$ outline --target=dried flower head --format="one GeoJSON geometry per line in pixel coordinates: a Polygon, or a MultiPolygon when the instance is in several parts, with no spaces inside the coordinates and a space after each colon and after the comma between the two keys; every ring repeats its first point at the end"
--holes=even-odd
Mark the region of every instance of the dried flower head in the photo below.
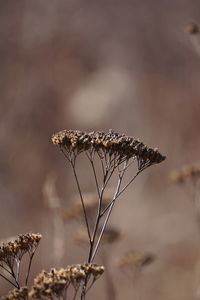
{"type": "Polygon", "coordinates": [[[7,263],[14,259],[16,259],[20,260],[25,253],[29,253],[30,255],[35,252],[36,249],[43,235],[39,234],[28,233],[26,234],[22,234],[17,237],[14,241],[7,242],[0,245],[0,262],[4,262],[7,263]]]}
{"type": "MultiPolygon", "coordinates": [[[[120,237],[120,232],[117,230],[111,227],[107,227],[104,232],[104,234],[102,240],[102,244],[110,244],[116,242],[120,237]]],[[[88,235],[86,230],[82,228],[79,228],[73,235],[74,240],[76,243],[83,244],[83,245],[88,243],[88,235]]],[[[97,234],[97,240],[99,236],[101,231],[101,228],[99,228],[97,234]]]]}
{"type": "Polygon", "coordinates": [[[44,271],[38,275],[34,281],[34,285],[30,291],[29,296],[35,299],[43,299],[44,296],[49,297],[51,300],[53,295],[59,297],[63,295],[63,294],[70,285],[72,285],[76,291],[80,286],[84,284],[86,278],[93,276],[93,281],[103,274],[104,270],[104,266],[99,266],[95,264],[77,264],[75,265],[69,266],[65,269],[58,269],[60,270],[53,269],[49,272],[44,271]]]}
{"type": "Polygon", "coordinates": [[[28,295],[28,288],[26,287],[22,287],[19,289],[15,289],[9,292],[10,293],[6,296],[2,298],[5,300],[22,300],[27,299],[28,295]]]}
{"type": "Polygon", "coordinates": [[[200,177],[200,166],[196,165],[190,165],[192,166],[188,166],[184,167],[178,171],[175,171],[170,174],[170,178],[173,182],[178,183],[183,183],[187,181],[188,179],[195,180],[199,179],[200,177]]]}
{"type": "Polygon", "coordinates": [[[52,140],[53,144],[63,147],[69,156],[73,153],[78,154],[82,152],[82,151],[93,150],[100,154],[104,153],[105,154],[113,155],[117,156],[120,161],[126,160],[132,157],[136,158],[142,167],[148,165],[162,162],[166,158],[159,153],[157,149],[148,148],[148,147],[138,140],[132,137],[123,135],[124,134],[114,133],[111,129],[108,133],[99,131],[100,132],[87,132],[76,130],[64,130],[57,133],[52,136],[52,140]]]}
{"type": "Polygon", "coordinates": [[[119,260],[118,264],[117,264],[119,268],[124,268],[129,266],[131,267],[135,267],[140,268],[148,265],[154,261],[154,256],[151,254],[144,254],[133,251],[130,251],[123,257],[119,260]]]}

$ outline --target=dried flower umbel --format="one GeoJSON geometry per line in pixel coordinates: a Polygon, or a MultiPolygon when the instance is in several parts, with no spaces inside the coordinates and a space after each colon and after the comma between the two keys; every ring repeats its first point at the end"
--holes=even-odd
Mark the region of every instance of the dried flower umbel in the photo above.
{"type": "MultiPolygon", "coordinates": [[[[87,230],[89,245],[88,263],[92,263],[95,257],[108,222],[111,212],[116,200],[122,193],[134,180],[143,170],[152,165],[162,162],[165,158],[157,149],[149,148],[141,142],[132,137],[117,133],[114,133],[111,129],[108,133],[104,132],[87,132],[75,130],[64,130],[57,133],[52,136],[52,142],[59,147],[65,157],[71,164],[78,190],[82,206],[87,230]],[[77,172],[77,158],[81,153],[85,154],[89,161],[97,190],[97,209],[95,215],[95,221],[91,229],[82,191],[77,172]],[[109,203],[105,207],[104,200],[105,191],[111,179],[114,175],[117,176],[116,188],[109,203]],[[124,175],[127,169],[131,167],[135,161],[136,163],[136,171],[135,173],[128,182],[124,183],[124,175]],[[97,171],[97,160],[100,160],[101,170],[101,177],[97,171]],[[99,234],[99,228],[101,229],[99,234]]],[[[87,277],[83,288],[81,299],[85,299],[85,292],[87,284],[87,277]]]]}
{"type": "Polygon", "coordinates": [[[26,287],[22,287],[19,289],[15,289],[9,292],[10,293],[6,296],[2,298],[5,300],[23,300],[28,299],[28,288],[26,287]]]}
{"type": "Polygon", "coordinates": [[[0,246],[0,267],[8,277],[0,273],[0,276],[12,284],[15,288],[20,289],[20,275],[20,266],[23,256],[27,253],[29,256],[29,261],[26,278],[25,279],[25,285],[27,285],[31,266],[32,260],[36,250],[42,237],[41,234],[28,233],[26,234],[22,234],[18,236],[15,240],[3,243],[0,246]]]}
{"type": "Polygon", "coordinates": [[[69,266],[65,269],[58,269],[60,270],[53,269],[49,272],[44,271],[38,275],[34,281],[34,285],[29,293],[29,297],[31,297],[34,299],[55,299],[53,298],[65,300],[67,299],[67,292],[70,286],[73,287],[74,291],[73,299],[75,299],[78,292],[85,283],[85,279],[91,279],[91,285],[103,274],[104,270],[104,266],[99,266],[95,264],[78,264],[69,266]]]}

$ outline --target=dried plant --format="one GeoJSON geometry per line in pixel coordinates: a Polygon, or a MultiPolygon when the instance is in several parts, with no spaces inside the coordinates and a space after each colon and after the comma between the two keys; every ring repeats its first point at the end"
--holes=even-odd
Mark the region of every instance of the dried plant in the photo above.
{"type": "MultiPolygon", "coordinates": [[[[93,263],[95,257],[100,244],[106,245],[111,244],[118,240],[120,235],[118,231],[110,227],[106,227],[116,200],[143,170],[154,164],[162,162],[165,158],[155,149],[149,148],[139,141],[131,137],[109,131],[108,133],[102,132],[92,132],[88,133],[80,131],[65,130],[53,135],[52,142],[59,147],[65,157],[71,164],[80,199],[78,204],[75,200],[72,206],[67,209],[63,215],[64,220],[68,221],[80,215],[82,209],[86,226],[86,230],[81,232],[76,238],[83,243],[87,239],[89,246],[89,250],[87,263],[68,266],[64,269],[51,269],[50,272],[43,271],[35,278],[34,284],[30,290],[28,287],[28,281],[33,258],[42,236],[38,234],[29,233],[19,236],[11,241],[5,241],[0,244],[0,276],[14,286],[14,290],[10,291],[8,295],[3,298],[6,300],[50,299],[67,300],[69,295],[75,300],[79,294],[81,299],[84,300],[87,293],[96,280],[104,273],[104,267],[93,263]],[[90,164],[96,188],[96,196],[93,194],[83,194],[77,172],[77,159],[81,152],[85,154],[90,164]],[[26,275],[21,277],[20,270],[21,262],[25,254],[28,254],[29,258],[26,275]],[[135,172],[127,182],[124,178],[126,170],[133,166],[136,161],[135,172]],[[114,175],[117,180],[115,189],[109,189],[109,184],[114,175]],[[97,165],[100,165],[100,175],[97,170],[97,165]]],[[[56,216],[56,231],[58,227],[57,219],[60,218],[61,207],[56,193],[54,181],[51,180],[46,182],[44,189],[44,194],[51,210],[56,216]]],[[[108,294],[114,300],[115,296],[111,280],[107,272],[107,279],[109,287],[112,286],[108,294]]]]}
{"type": "Polygon", "coordinates": [[[19,289],[15,289],[9,292],[10,293],[6,296],[2,298],[5,300],[27,300],[28,298],[28,288],[26,287],[22,287],[19,289]]]}
{"type": "MultiPolygon", "coordinates": [[[[92,263],[95,257],[105,230],[114,205],[116,200],[122,193],[134,180],[143,170],[154,164],[162,162],[165,158],[164,156],[159,153],[157,149],[149,148],[141,142],[131,137],[115,133],[111,129],[108,133],[104,132],[86,132],[75,130],[64,130],[52,135],[52,143],[58,146],[70,164],[72,168],[79,194],[83,211],[87,231],[89,246],[89,252],[87,262],[92,263]],[[77,159],[81,152],[85,154],[89,161],[96,186],[98,203],[97,208],[94,225],[91,227],[88,216],[84,197],[78,177],[77,168],[77,159]],[[104,194],[110,180],[115,173],[117,177],[116,189],[109,203],[108,203],[104,209],[104,194]],[[136,172],[122,187],[125,172],[131,166],[136,162],[136,172]],[[96,165],[96,159],[100,160],[101,170],[101,177],[99,178],[96,165]]],[[[87,286],[87,277],[85,283],[82,289],[81,300],[85,299],[85,293],[87,286]]]]}
{"type": "Polygon", "coordinates": [[[34,254],[37,248],[42,237],[41,234],[26,233],[28,234],[19,235],[15,240],[3,243],[0,246],[0,269],[4,270],[4,275],[0,273],[0,277],[4,278],[4,279],[12,284],[15,288],[20,289],[20,267],[22,259],[25,254],[29,254],[29,261],[27,271],[27,275],[26,275],[24,284],[27,285],[31,266],[34,254]]]}
{"type": "Polygon", "coordinates": [[[85,283],[86,277],[88,281],[91,280],[90,285],[86,291],[86,293],[96,280],[103,274],[104,270],[104,266],[99,266],[95,264],[77,264],[75,265],[69,266],[65,269],[58,269],[60,270],[53,269],[49,272],[44,271],[38,275],[34,281],[34,285],[29,293],[29,297],[31,297],[34,299],[51,299],[67,300],[67,293],[69,288],[72,287],[74,290],[73,300],[76,299],[78,292],[85,283]]]}

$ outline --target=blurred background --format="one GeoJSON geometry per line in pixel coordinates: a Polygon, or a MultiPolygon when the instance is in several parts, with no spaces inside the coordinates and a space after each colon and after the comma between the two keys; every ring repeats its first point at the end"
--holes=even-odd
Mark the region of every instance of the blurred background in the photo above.
{"type": "MultiPolygon", "coordinates": [[[[200,23],[200,1],[172,0],[154,1],[134,0],[117,1],[49,0],[1,1],[0,6],[0,196],[0,238],[6,238],[28,232],[40,232],[44,236],[37,253],[32,271],[32,278],[44,268],[85,262],[88,250],[74,244],[71,236],[78,223],[66,224],[60,234],[64,236],[62,247],[64,251],[61,261],[56,260],[55,242],[52,237],[55,230],[54,214],[48,198],[53,194],[57,201],[56,207],[61,211],[67,208],[76,190],[71,169],[56,147],[51,144],[51,134],[63,129],[78,129],[87,131],[111,129],[138,138],[150,147],[158,147],[161,153],[167,156],[167,160],[161,164],[151,167],[140,175],[135,182],[123,195],[116,205],[110,223],[121,232],[121,239],[108,250],[109,269],[116,294],[116,300],[124,299],[149,300],[153,299],[172,300],[199,299],[198,288],[200,277],[195,275],[199,259],[199,231],[193,204],[185,190],[170,183],[169,173],[183,165],[199,162],[200,94],[200,58],[189,34],[184,30],[186,25],[191,22],[200,23]],[[155,262],[143,270],[137,283],[141,298],[134,298],[133,281],[116,268],[116,260],[132,248],[143,253],[155,253],[155,262]]],[[[88,295],[88,299],[107,299],[104,279],[102,276],[88,295]]],[[[90,174],[86,168],[81,171],[86,192],[92,192],[90,174]]],[[[10,286],[0,281],[0,295],[4,295],[10,286]]]]}

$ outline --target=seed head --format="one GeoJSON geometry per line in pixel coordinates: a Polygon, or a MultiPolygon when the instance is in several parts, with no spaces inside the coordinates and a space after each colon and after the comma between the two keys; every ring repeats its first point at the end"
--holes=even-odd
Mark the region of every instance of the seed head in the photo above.
{"type": "Polygon", "coordinates": [[[93,264],[78,264],[69,266],[65,269],[61,269],[57,270],[52,268],[49,272],[44,271],[37,276],[34,281],[34,285],[30,291],[29,296],[35,299],[43,299],[44,296],[50,296],[51,300],[53,296],[61,296],[63,292],[68,288],[70,284],[76,289],[80,287],[80,283],[84,283],[85,279],[90,275],[95,280],[101,275],[102,275],[104,271],[104,267],[93,264]]]}
{"type": "Polygon", "coordinates": [[[28,288],[26,287],[22,287],[19,289],[15,289],[9,292],[10,293],[6,296],[2,298],[5,300],[18,300],[27,299],[28,295],[28,288]]]}
{"type": "Polygon", "coordinates": [[[93,150],[97,152],[102,152],[111,155],[117,155],[121,159],[128,159],[132,157],[136,157],[139,161],[142,160],[144,165],[145,163],[153,164],[162,162],[166,157],[159,153],[157,149],[148,148],[145,144],[134,138],[123,134],[115,133],[111,130],[108,133],[100,131],[98,132],[87,132],[76,130],[64,130],[57,133],[52,136],[52,140],[53,144],[57,145],[64,148],[69,154],[76,151],[76,155],[82,151],[93,150]]]}
{"type": "Polygon", "coordinates": [[[14,241],[7,242],[0,245],[0,262],[4,262],[7,263],[15,260],[16,259],[20,260],[24,254],[28,252],[30,254],[32,254],[36,249],[43,235],[39,234],[28,233],[26,234],[22,234],[17,237],[14,241]]]}

